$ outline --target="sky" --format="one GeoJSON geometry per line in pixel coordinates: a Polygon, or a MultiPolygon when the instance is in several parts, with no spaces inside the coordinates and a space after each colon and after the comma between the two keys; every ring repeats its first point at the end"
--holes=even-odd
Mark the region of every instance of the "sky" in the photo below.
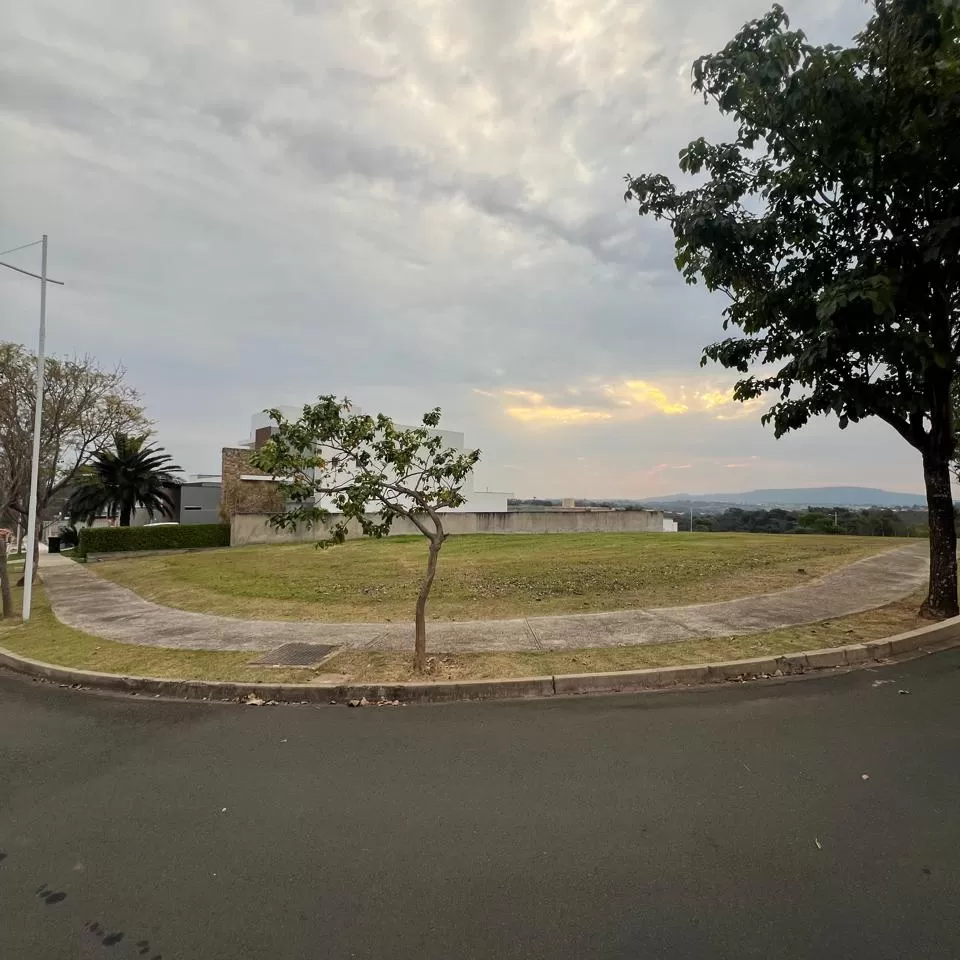
{"type": "MultiPolygon", "coordinates": [[[[695,137],[723,138],[727,123],[690,90],[691,61],[724,45],[744,22],[769,10],[765,0],[510,0],[164,0],[8,0],[0,46],[0,251],[50,234],[50,275],[66,283],[48,297],[48,351],[91,355],[107,367],[122,363],[155,422],[157,438],[187,473],[219,473],[220,449],[247,437],[252,413],[333,393],[408,423],[440,405],[445,428],[465,431],[468,445],[483,449],[476,486],[523,496],[626,497],[828,484],[860,484],[906,491],[922,490],[919,456],[881,422],[863,423],[842,432],[828,419],[778,441],[759,421],[764,406],[734,404],[730,371],[699,365],[701,347],[721,337],[722,296],[685,286],[674,267],[672,234],[623,203],[624,174],[676,173],[677,152],[695,137]]],[[[869,16],[862,0],[791,0],[791,20],[817,42],[847,43],[869,16]]],[[[0,269],[0,339],[35,344],[38,296],[36,281],[0,269]]],[[[33,247],[3,259],[36,271],[40,257],[33,247]]]]}

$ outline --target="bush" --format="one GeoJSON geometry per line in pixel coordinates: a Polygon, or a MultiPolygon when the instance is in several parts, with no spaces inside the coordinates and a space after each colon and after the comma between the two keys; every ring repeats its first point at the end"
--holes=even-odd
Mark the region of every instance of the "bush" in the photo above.
{"type": "Polygon", "coordinates": [[[75,525],[69,525],[61,528],[59,535],[61,539],[61,545],[64,547],[76,547],[79,543],[79,531],[75,525]]]}
{"type": "Polygon", "coordinates": [[[109,527],[85,528],[80,531],[78,554],[84,558],[89,554],[130,551],[222,547],[230,545],[230,526],[226,524],[198,524],[131,527],[109,527]]]}

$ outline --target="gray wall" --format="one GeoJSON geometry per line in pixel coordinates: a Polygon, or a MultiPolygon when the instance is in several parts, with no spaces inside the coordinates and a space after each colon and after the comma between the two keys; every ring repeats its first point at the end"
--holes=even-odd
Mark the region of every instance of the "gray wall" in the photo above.
{"type": "Polygon", "coordinates": [[[185,483],[180,488],[180,501],[179,522],[183,525],[220,523],[220,512],[221,487],[219,483],[197,482],[199,483],[185,483]]]}
{"type": "MultiPolygon", "coordinates": [[[[585,511],[549,511],[497,513],[443,513],[444,530],[451,534],[509,534],[662,532],[663,515],[661,511],[632,511],[589,512],[585,511]]],[[[262,543],[313,542],[325,536],[323,529],[288,531],[278,531],[271,528],[265,515],[237,514],[231,518],[231,546],[262,543]]],[[[392,526],[391,535],[419,534],[417,528],[408,521],[398,518],[392,526]]],[[[358,527],[350,531],[350,537],[358,537],[362,535],[358,527]]]]}

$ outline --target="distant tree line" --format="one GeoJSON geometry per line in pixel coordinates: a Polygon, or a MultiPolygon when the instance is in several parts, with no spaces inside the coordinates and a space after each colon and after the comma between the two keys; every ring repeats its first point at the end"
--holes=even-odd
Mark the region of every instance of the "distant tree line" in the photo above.
{"type": "MultiPolygon", "coordinates": [[[[812,507],[802,511],[791,511],[780,508],[768,509],[748,509],[733,507],[717,514],[694,514],[693,531],[706,532],[741,532],[787,534],[822,534],[859,536],[928,537],[927,511],[917,510],[896,511],[883,508],[867,508],[863,509],[812,507]]],[[[682,530],[689,529],[689,514],[674,514],[682,530]]]]}

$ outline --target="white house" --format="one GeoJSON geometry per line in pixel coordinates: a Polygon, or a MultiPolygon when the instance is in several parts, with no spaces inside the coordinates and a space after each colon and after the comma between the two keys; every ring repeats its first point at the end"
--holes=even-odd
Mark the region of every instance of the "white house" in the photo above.
{"type": "MultiPolygon", "coordinates": [[[[475,513],[496,513],[507,512],[507,501],[511,494],[505,492],[479,491],[474,488],[474,481],[472,473],[465,481],[461,491],[465,499],[464,504],[456,508],[445,508],[444,512],[475,513]]],[[[268,439],[275,426],[267,413],[261,412],[251,416],[250,438],[240,442],[239,446],[255,449],[268,439]]],[[[439,429],[430,429],[431,435],[441,436],[446,446],[459,450],[466,450],[465,438],[462,432],[439,429]]],[[[286,419],[296,421],[302,414],[302,407],[281,406],[277,408],[286,419]]],[[[265,480],[269,478],[251,475],[240,478],[244,480],[265,480]]],[[[397,424],[398,429],[412,429],[409,425],[397,424]]],[[[364,412],[354,407],[354,412],[359,415],[364,412]]],[[[324,507],[331,505],[321,503],[324,507]]]]}

